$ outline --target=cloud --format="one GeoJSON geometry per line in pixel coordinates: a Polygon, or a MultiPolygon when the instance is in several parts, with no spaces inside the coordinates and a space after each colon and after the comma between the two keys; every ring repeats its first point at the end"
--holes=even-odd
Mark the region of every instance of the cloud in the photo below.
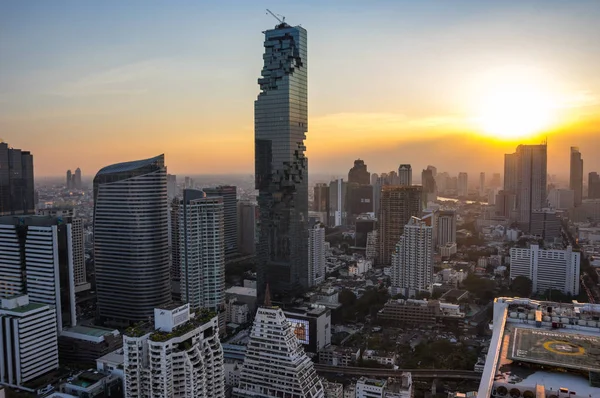
{"type": "Polygon", "coordinates": [[[158,77],[162,74],[166,74],[174,65],[172,61],[165,59],[153,59],[144,61],[123,65],[106,70],[93,73],[64,84],[56,90],[53,90],[50,94],[65,97],[108,96],[121,95],[138,95],[143,94],[149,91],[149,81],[158,77]]]}

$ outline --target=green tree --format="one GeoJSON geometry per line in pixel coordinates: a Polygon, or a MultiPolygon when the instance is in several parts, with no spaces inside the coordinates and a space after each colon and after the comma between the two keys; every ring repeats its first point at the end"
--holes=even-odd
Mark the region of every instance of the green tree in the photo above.
{"type": "Polygon", "coordinates": [[[532,281],[528,278],[524,276],[518,276],[511,281],[511,291],[519,297],[530,297],[532,290],[532,281]]]}
{"type": "Polygon", "coordinates": [[[356,302],[357,299],[354,293],[348,289],[343,289],[339,294],[338,299],[340,303],[343,306],[354,306],[356,302]]]}

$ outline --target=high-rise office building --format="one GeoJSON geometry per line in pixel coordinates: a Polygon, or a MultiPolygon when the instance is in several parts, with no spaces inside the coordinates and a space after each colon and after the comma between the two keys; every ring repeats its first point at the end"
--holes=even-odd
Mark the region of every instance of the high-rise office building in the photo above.
{"type": "Polygon", "coordinates": [[[480,174],[479,183],[479,187],[478,192],[480,197],[484,197],[485,195],[485,172],[481,172],[480,174]]]}
{"type": "Polygon", "coordinates": [[[56,310],[57,329],[60,333],[64,327],[75,326],[77,322],[75,298],[74,253],[74,229],[70,219],[66,218],[32,215],[34,216],[8,216],[0,217],[0,298],[6,298],[27,294],[32,302],[49,305],[56,310]]]}
{"type": "Polygon", "coordinates": [[[437,198],[437,191],[435,178],[433,173],[433,169],[423,169],[421,178],[424,198],[424,202],[427,203],[431,201],[435,201],[437,198]]]}
{"type": "Polygon", "coordinates": [[[360,185],[356,183],[347,183],[346,200],[346,207],[348,215],[351,218],[347,220],[346,224],[353,223],[356,217],[361,214],[373,212],[373,189],[371,185],[360,185]]]}
{"type": "Polygon", "coordinates": [[[457,195],[460,197],[467,197],[468,195],[468,174],[465,172],[460,172],[458,176],[457,185],[457,195]]]}
{"type": "Polygon", "coordinates": [[[169,304],[171,300],[167,188],[164,155],[160,155],[153,158],[111,165],[99,170],[94,179],[94,247],[98,314],[101,320],[124,324],[146,320],[153,315],[155,308],[169,304]]]}
{"type": "Polygon", "coordinates": [[[258,209],[256,204],[251,202],[238,202],[238,250],[243,254],[255,254],[255,249],[257,230],[258,209]]]}
{"type": "Polygon", "coordinates": [[[456,223],[456,213],[452,210],[439,210],[434,213],[434,225],[435,230],[434,233],[435,247],[440,247],[445,245],[448,243],[456,243],[456,232],[457,228],[456,223]]]}
{"type": "Polygon", "coordinates": [[[435,167],[436,166],[428,165],[426,169],[430,171],[434,179],[437,175],[437,168],[435,167]]]}
{"type": "Polygon", "coordinates": [[[410,164],[401,164],[398,169],[398,183],[394,184],[394,181],[390,183],[394,185],[406,186],[411,186],[412,184],[412,168],[410,164]]]}
{"type": "Polygon", "coordinates": [[[339,179],[331,182],[329,188],[329,209],[328,213],[329,217],[329,227],[335,227],[345,225],[347,220],[347,205],[346,201],[347,197],[347,183],[342,180],[344,179],[339,179]]]}
{"type": "Polygon", "coordinates": [[[514,220],[518,218],[516,213],[517,195],[514,191],[510,191],[500,190],[496,196],[495,205],[495,212],[497,216],[503,217],[507,219],[514,220]]]}
{"type": "Polygon", "coordinates": [[[308,268],[309,276],[308,274],[309,286],[315,286],[321,283],[325,280],[326,261],[325,258],[325,228],[318,223],[309,228],[308,255],[308,262],[309,260],[308,268]]]}
{"type": "Polygon", "coordinates": [[[581,255],[578,251],[574,251],[570,246],[565,250],[543,250],[537,245],[531,245],[530,248],[512,248],[510,251],[510,278],[512,280],[518,276],[523,276],[529,278],[532,282],[532,293],[545,294],[549,289],[562,291],[565,294],[570,294],[576,297],[579,293],[580,263],[581,255]]]}
{"type": "Polygon", "coordinates": [[[253,398],[257,397],[266,398],[288,397],[307,398],[324,398],[324,392],[322,384],[314,369],[313,363],[305,352],[299,339],[307,334],[307,325],[301,323],[292,327],[281,308],[266,306],[258,309],[251,331],[241,372],[239,386],[233,389],[233,398],[253,398]]]}
{"type": "Polygon", "coordinates": [[[545,143],[540,145],[519,145],[513,159],[517,165],[517,172],[516,207],[518,214],[518,220],[523,230],[529,232],[531,228],[531,213],[535,210],[539,210],[547,207],[547,147],[545,143]]]}
{"type": "Polygon", "coordinates": [[[348,183],[355,183],[363,185],[370,185],[370,174],[367,170],[367,166],[362,159],[358,159],[354,161],[354,166],[349,170],[348,177],[348,183]]]}
{"type": "Polygon", "coordinates": [[[58,355],[57,328],[56,311],[51,305],[31,302],[27,295],[6,298],[2,298],[0,302],[0,385],[7,385],[13,387],[21,387],[26,383],[53,370],[57,369],[59,360],[58,355]]]}
{"type": "Polygon", "coordinates": [[[167,174],[167,194],[168,198],[170,201],[174,199],[177,195],[178,194],[177,183],[177,175],[167,174]]]}
{"type": "Polygon", "coordinates": [[[373,192],[373,211],[375,215],[376,219],[378,216],[380,207],[381,195],[382,186],[384,185],[381,178],[378,178],[372,186],[373,192]]]}
{"type": "Polygon", "coordinates": [[[181,248],[179,243],[180,239],[180,220],[179,215],[181,202],[181,198],[175,198],[170,201],[169,210],[169,231],[170,269],[171,291],[173,300],[181,301],[181,248]]]}
{"type": "Polygon", "coordinates": [[[583,196],[583,160],[580,152],[578,147],[570,147],[570,171],[569,188],[574,191],[574,198],[575,206],[577,207],[581,205],[583,196]]]}
{"type": "Polygon", "coordinates": [[[238,217],[237,212],[237,187],[235,186],[226,185],[212,188],[204,188],[203,190],[208,197],[215,197],[219,196],[223,198],[224,212],[225,249],[226,256],[232,256],[238,253],[237,242],[237,221],[238,217]]]}
{"type": "Polygon", "coordinates": [[[391,261],[392,275],[391,282],[394,289],[399,292],[408,297],[414,296],[421,291],[427,291],[431,292],[433,280],[433,260],[434,256],[433,227],[428,225],[420,219],[416,217],[412,217],[404,228],[403,233],[396,245],[391,261]]]}
{"type": "Polygon", "coordinates": [[[379,175],[376,173],[371,173],[370,181],[370,185],[375,185],[377,182],[379,178],[379,175]]]}
{"type": "Polygon", "coordinates": [[[75,171],[73,178],[74,188],[80,190],[82,189],[82,180],[81,169],[78,167],[75,171]]]}
{"type": "Polygon", "coordinates": [[[501,177],[500,173],[493,173],[492,178],[490,182],[490,187],[494,189],[501,188],[502,186],[501,181],[501,177]]]}
{"type": "Polygon", "coordinates": [[[569,189],[552,189],[548,194],[548,203],[551,208],[559,210],[566,210],[570,209],[574,207],[574,191],[569,189]]]}
{"type": "Polygon", "coordinates": [[[420,217],[422,209],[422,186],[383,186],[381,194],[381,200],[378,221],[379,256],[378,261],[379,264],[387,265],[391,264],[391,256],[395,249],[396,244],[399,240],[403,233],[404,227],[412,217],[420,217]]]}
{"type": "Polygon", "coordinates": [[[183,193],[183,197],[178,207],[179,219],[178,223],[179,231],[179,239],[181,294],[182,301],[190,304],[191,308],[206,308],[217,311],[224,309],[225,299],[225,262],[224,205],[224,199],[220,197],[207,197],[203,191],[186,189],[183,193]]]}
{"type": "Polygon", "coordinates": [[[600,175],[596,172],[590,172],[588,175],[588,198],[591,199],[599,199],[600,197],[600,175]]]}
{"type": "Polygon", "coordinates": [[[446,172],[440,172],[442,173],[437,173],[435,177],[437,192],[442,193],[446,191],[449,187],[449,180],[450,178],[448,173],[446,172]]]}
{"type": "Polygon", "coordinates": [[[555,210],[547,209],[540,210],[534,210],[531,215],[531,224],[530,235],[536,236],[545,240],[550,241],[561,237],[561,221],[555,210]]]}
{"type": "Polygon", "coordinates": [[[191,313],[189,303],[179,307],[156,308],[154,316],[154,330],[129,329],[123,337],[124,374],[125,398],[152,397],[208,398],[225,396],[225,379],[223,351],[219,338],[219,326],[218,317],[213,313],[204,311],[197,313],[191,313]]]}
{"type": "Polygon", "coordinates": [[[518,156],[517,152],[512,154],[504,154],[504,191],[510,192],[517,193],[519,184],[519,173],[518,171],[519,167],[518,156]]]}
{"type": "Polygon", "coordinates": [[[71,189],[74,188],[74,183],[73,176],[71,171],[69,168],[66,173],[66,187],[67,189],[71,189]]]}
{"type": "Polygon", "coordinates": [[[83,219],[76,216],[75,212],[73,207],[55,207],[51,208],[39,209],[37,212],[38,215],[56,218],[57,225],[61,225],[67,223],[71,225],[72,258],[75,289],[76,293],[87,290],[91,287],[87,280],[87,275],[85,259],[85,240],[83,219]]]}
{"type": "Polygon", "coordinates": [[[314,194],[313,205],[312,210],[318,212],[327,212],[329,205],[329,186],[324,183],[317,183],[314,187],[314,194]]]}
{"type": "Polygon", "coordinates": [[[308,238],[308,168],[304,142],[308,124],[307,67],[307,31],[299,26],[293,27],[285,23],[280,23],[273,29],[265,30],[264,52],[264,65],[258,82],[261,91],[255,104],[255,187],[259,190],[258,203],[260,210],[260,233],[257,246],[257,274],[258,302],[262,302],[262,296],[268,283],[275,298],[290,299],[302,293],[308,286],[308,238]]]}
{"type": "Polygon", "coordinates": [[[30,152],[18,149],[10,148],[7,143],[0,142],[0,216],[5,215],[12,215],[35,214],[33,157],[30,152]]]}

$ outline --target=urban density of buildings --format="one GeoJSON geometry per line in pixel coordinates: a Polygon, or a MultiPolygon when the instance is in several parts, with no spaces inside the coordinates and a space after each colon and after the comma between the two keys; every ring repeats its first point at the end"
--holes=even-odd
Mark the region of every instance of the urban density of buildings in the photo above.
{"type": "Polygon", "coordinates": [[[306,28],[288,25],[283,17],[266,10],[279,21],[273,29],[265,29],[258,96],[254,104],[254,176],[169,175],[164,155],[109,165],[86,178],[79,167],[61,172],[58,179],[34,179],[33,154],[0,141],[0,396],[76,397],[337,398],[491,397],[498,398],[600,398],[600,176],[582,160],[597,157],[597,148],[565,147],[561,175],[548,174],[548,144],[520,145],[503,159],[504,172],[467,168],[445,171],[425,162],[418,164],[401,149],[389,159],[390,170],[375,174],[356,153],[338,175],[308,174],[305,140],[308,129],[308,45],[306,28]]]}

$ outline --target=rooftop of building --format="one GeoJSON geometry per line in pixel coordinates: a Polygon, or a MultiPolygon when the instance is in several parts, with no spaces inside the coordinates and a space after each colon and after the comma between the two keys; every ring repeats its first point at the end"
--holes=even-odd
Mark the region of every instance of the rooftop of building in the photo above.
{"type": "Polygon", "coordinates": [[[114,364],[115,365],[123,364],[124,362],[124,352],[122,348],[118,349],[105,355],[97,359],[98,362],[114,364]]]}
{"type": "Polygon", "coordinates": [[[378,387],[384,387],[386,384],[386,380],[369,378],[365,377],[361,377],[358,381],[357,384],[361,384],[378,387]]]}
{"type": "Polygon", "coordinates": [[[0,307],[0,311],[16,313],[23,314],[28,312],[34,310],[48,306],[46,304],[36,303],[28,303],[28,304],[13,308],[10,308],[0,307]]]}
{"type": "Polygon", "coordinates": [[[113,335],[119,332],[114,329],[105,328],[97,326],[91,326],[77,325],[64,331],[93,337],[102,337],[108,335],[113,335]]]}
{"type": "Polygon", "coordinates": [[[234,294],[246,296],[252,296],[256,297],[257,295],[257,290],[258,289],[254,288],[239,286],[233,286],[231,287],[224,292],[227,294],[234,294]]]}
{"type": "Polygon", "coordinates": [[[525,299],[499,298],[494,304],[493,334],[478,396],[490,396],[490,390],[495,390],[498,395],[523,395],[525,391],[531,391],[535,396],[537,385],[544,389],[547,396],[557,395],[561,389],[572,398],[600,397],[600,305],[573,303],[566,304],[525,299]]]}
{"type": "Polygon", "coordinates": [[[319,316],[326,313],[327,311],[331,311],[327,307],[319,305],[314,306],[304,305],[299,306],[287,308],[284,309],[284,314],[289,314],[287,313],[293,314],[309,316],[319,316]]]}
{"type": "Polygon", "coordinates": [[[137,169],[157,163],[161,164],[160,167],[162,167],[162,163],[164,163],[164,155],[161,154],[155,157],[150,158],[146,159],[127,162],[119,163],[107,166],[99,170],[97,174],[98,175],[126,172],[132,171],[137,169]]]}
{"type": "Polygon", "coordinates": [[[107,376],[105,373],[97,371],[84,371],[76,376],[74,379],[69,382],[69,384],[81,387],[86,388],[98,382],[107,376]]]}

